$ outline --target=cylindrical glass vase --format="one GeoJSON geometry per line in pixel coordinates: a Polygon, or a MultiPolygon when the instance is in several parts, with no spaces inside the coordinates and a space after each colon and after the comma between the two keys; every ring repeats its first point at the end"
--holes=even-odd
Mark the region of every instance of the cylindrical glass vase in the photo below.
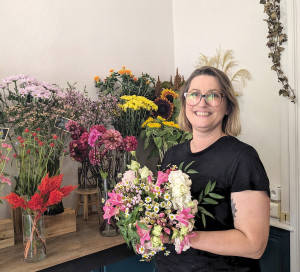
{"type": "Polygon", "coordinates": [[[27,262],[37,262],[42,260],[46,258],[46,246],[45,235],[44,218],[42,214],[29,214],[23,211],[22,218],[23,234],[24,256],[24,260],[27,262]]]}

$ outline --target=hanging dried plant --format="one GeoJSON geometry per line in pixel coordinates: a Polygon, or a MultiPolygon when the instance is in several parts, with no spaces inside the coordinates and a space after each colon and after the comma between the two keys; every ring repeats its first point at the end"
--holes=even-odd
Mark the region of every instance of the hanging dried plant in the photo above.
{"type": "Polygon", "coordinates": [[[250,73],[248,70],[244,69],[240,69],[236,71],[237,66],[238,68],[238,63],[234,58],[233,54],[233,50],[228,50],[224,51],[220,48],[216,50],[216,55],[209,57],[201,53],[198,59],[198,63],[196,64],[196,68],[200,68],[204,66],[211,66],[217,68],[222,71],[228,76],[231,81],[231,82],[235,82],[239,84],[240,87],[245,87],[247,80],[249,80],[252,78],[250,73]]]}
{"type": "Polygon", "coordinates": [[[268,57],[272,59],[273,64],[270,70],[274,70],[277,74],[278,80],[282,85],[282,87],[279,91],[279,95],[282,95],[291,99],[291,102],[295,103],[295,98],[296,98],[294,90],[290,86],[288,82],[288,78],[284,74],[281,68],[281,54],[285,48],[281,45],[287,41],[287,35],[282,32],[283,28],[280,19],[280,0],[261,0],[260,3],[264,5],[264,11],[268,16],[268,18],[263,20],[268,23],[268,41],[266,45],[269,47],[270,51],[268,57]]]}

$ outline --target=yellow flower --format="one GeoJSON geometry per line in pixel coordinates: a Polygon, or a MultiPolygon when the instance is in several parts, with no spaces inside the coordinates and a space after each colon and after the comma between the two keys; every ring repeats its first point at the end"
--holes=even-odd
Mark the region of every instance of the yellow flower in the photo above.
{"type": "Polygon", "coordinates": [[[161,124],[157,123],[151,123],[151,122],[146,125],[150,128],[160,128],[161,126],[161,124]]]}
{"type": "Polygon", "coordinates": [[[145,127],[146,124],[153,121],[154,119],[151,117],[149,117],[142,125],[142,127],[145,127]]]}
{"type": "Polygon", "coordinates": [[[161,123],[163,123],[163,124],[167,126],[172,127],[179,129],[180,129],[179,125],[174,123],[173,121],[166,121],[161,123]]]}
{"type": "Polygon", "coordinates": [[[178,97],[178,94],[173,91],[174,90],[168,89],[164,89],[161,94],[161,98],[165,98],[169,100],[169,101],[173,103],[173,100],[178,97]]]}

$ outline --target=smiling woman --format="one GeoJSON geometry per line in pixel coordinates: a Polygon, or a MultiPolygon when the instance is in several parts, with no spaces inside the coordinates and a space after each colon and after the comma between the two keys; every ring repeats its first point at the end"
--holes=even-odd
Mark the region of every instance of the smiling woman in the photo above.
{"type": "Polygon", "coordinates": [[[269,180],[258,155],[254,148],[247,144],[242,142],[235,138],[240,133],[239,106],[232,85],[225,73],[213,67],[203,67],[194,71],[180,91],[181,107],[179,123],[182,128],[193,133],[193,139],[170,148],[165,154],[161,168],[165,169],[168,165],[178,165],[183,161],[188,164],[194,161],[193,168],[198,173],[191,175],[192,182],[191,189],[192,197],[197,199],[201,191],[209,180],[216,182],[215,192],[224,197],[216,207],[208,207],[209,213],[213,215],[214,219],[208,218],[205,227],[201,224],[201,220],[195,217],[195,229],[194,236],[190,238],[191,248],[178,256],[169,245],[165,246],[171,252],[167,259],[160,255],[156,256],[156,263],[160,272],[165,272],[177,270],[186,272],[193,271],[201,272],[208,271],[251,271],[256,272],[261,271],[259,261],[266,247],[269,231],[269,180]]]}

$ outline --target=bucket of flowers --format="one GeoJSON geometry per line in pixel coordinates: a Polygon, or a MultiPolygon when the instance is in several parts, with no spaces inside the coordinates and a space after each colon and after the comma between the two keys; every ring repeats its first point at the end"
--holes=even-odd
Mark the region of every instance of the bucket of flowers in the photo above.
{"type": "Polygon", "coordinates": [[[175,245],[175,249],[178,254],[187,250],[190,246],[189,238],[193,236],[194,222],[194,218],[199,209],[204,226],[205,224],[205,216],[209,216],[214,217],[200,204],[215,204],[218,202],[212,199],[210,195],[219,200],[222,196],[215,194],[208,195],[212,192],[215,184],[208,183],[205,189],[200,195],[198,200],[192,200],[190,189],[192,182],[188,175],[197,172],[189,168],[192,162],[183,168],[183,163],[178,166],[173,166],[165,171],[157,171],[157,177],[145,166],[141,168],[139,163],[133,160],[128,166],[129,170],[124,173],[120,182],[116,184],[113,191],[108,194],[109,198],[103,207],[105,219],[117,219],[117,225],[127,244],[132,247],[134,251],[142,256],[141,260],[150,261],[155,254],[160,251],[165,251],[165,255],[169,254],[163,244],[166,239],[175,245]]]}

